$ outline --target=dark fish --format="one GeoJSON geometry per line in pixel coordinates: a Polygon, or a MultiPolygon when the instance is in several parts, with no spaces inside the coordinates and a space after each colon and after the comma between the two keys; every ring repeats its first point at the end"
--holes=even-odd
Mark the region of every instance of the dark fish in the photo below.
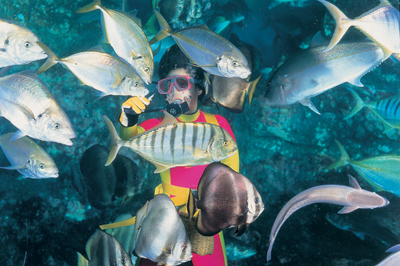
{"type": "Polygon", "coordinates": [[[339,229],[352,232],[353,233],[362,240],[364,240],[366,235],[376,239],[388,247],[390,247],[398,243],[399,243],[394,234],[390,230],[386,228],[381,226],[375,222],[366,218],[363,216],[356,217],[352,215],[339,215],[335,213],[328,213],[324,216],[330,223],[339,229]]]}
{"type": "Polygon", "coordinates": [[[84,177],[84,181],[87,189],[89,202],[96,208],[103,208],[111,204],[114,199],[114,194],[116,187],[117,183],[117,179],[113,165],[104,166],[108,156],[108,150],[104,147],[100,145],[96,144],[87,149],[84,153],[80,161],[80,168],[81,172],[84,177]]]}
{"type": "Polygon", "coordinates": [[[254,222],[263,211],[264,207],[261,196],[251,182],[244,176],[236,172],[229,167],[219,162],[215,162],[207,166],[204,171],[198,185],[198,195],[199,199],[195,201],[192,192],[189,196],[188,210],[191,218],[195,212],[196,208],[200,210],[196,222],[196,228],[201,235],[208,236],[214,235],[225,229],[238,226],[237,235],[243,234],[246,230],[250,223],[254,222]]]}
{"type": "Polygon", "coordinates": [[[78,266],[133,266],[129,255],[118,241],[113,237],[107,233],[100,230],[97,230],[89,239],[86,245],[86,251],[88,259],[84,257],[78,252],[78,266]]]}
{"type": "MultiPolygon", "coordinates": [[[[140,190],[144,179],[138,175],[139,167],[130,159],[122,155],[118,155],[112,164],[108,166],[104,166],[108,156],[109,150],[98,144],[96,144],[87,149],[84,153],[80,161],[80,166],[81,172],[84,177],[84,184],[87,189],[90,203],[97,208],[103,208],[111,204],[115,198],[131,197],[137,194],[140,190]]],[[[72,183],[75,189],[81,194],[82,190],[78,174],[73,171],[72,176],[72,183]]]]}
{"type": "Polygon", "coordinates": [[[239,239],[232,237],[226,237],[224,238],[225,244],[225,248],[228,261],[235,261],[239,260],[253,256],[257,253],[256,249],[250,245],[249,245],[243,241],[240,241],[239,239]]]}

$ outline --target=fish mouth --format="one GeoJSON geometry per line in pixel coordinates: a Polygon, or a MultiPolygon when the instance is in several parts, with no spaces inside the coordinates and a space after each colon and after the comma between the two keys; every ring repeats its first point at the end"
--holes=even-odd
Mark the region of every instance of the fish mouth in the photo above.
{"type": "Polygon", "coordinates": [[[59,177],[59,173],[57,172],[52,174],[48,177],[54,178],[58,178],[59,177]]]}
{"type": "Polygon", "coordinates": [[[70,146],[74,145],[73,144],[73,143],[70,139],[67,139],[63,140],[56,141],[58,142],[65,145],[70,146]]]}
{"type": "Polygon", "coordinates": [[[246,71],[242,73],[238,76],[242,79],[246,79],[251,73],[251,71],[246,71]]]}

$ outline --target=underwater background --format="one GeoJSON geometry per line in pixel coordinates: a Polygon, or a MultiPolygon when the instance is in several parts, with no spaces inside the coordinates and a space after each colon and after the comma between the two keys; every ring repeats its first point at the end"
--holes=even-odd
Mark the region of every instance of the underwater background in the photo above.
{"type": "MultiPolygon", "coordinates": [[[[216,0],[176,1],[158,0],[126,0],[125,10],[136,10],[147,34],[158,32],[158,25],[147,24],[155,4],[173,18],[178,6],[186,2],[195,2],[203,11],[201,16],[178,18],[172,26],[177,30],[189,26],[207,23],[212,30],[222,26],[215,18],[222,17],[231,22],[219,33],[236,44],[245,43],[251,46],[255,65],[251,80],[263,73],[250,107],[246,101],[244,112],[236,114],[215,106],[200,106],[202,110],[221,115],[227,119],[234,132],[240,152],[240,172],[252,181],[262,196],[265,207],[264,212],[237,243],[243,249],[254,249],[256,254],[248,258],[230,261],[228,265],[291,265],[364,266],[375,265],[387,256],[386,249],[400,242],[400,199],[392,193],[378,192],[391,202],[387,207],[370,210],[358,210],[347,215],[349,225],[362,227],[366,235],[363,241],[350,231],[339,230],[326,219],[327,213],[337,213],[342,207],[328,204],[314,204],[298,211],[289,218],[282,227],[274,245],[272,261],[266,262],[266,255],[271,227],[279,211],[293,196],[313,186],[329,184],[348,185],[347,173],[353,175],[364,190],[374,190],[350,165],[327,171],[323,169],[341,157],[334,139],[340,141],[353,160],[387,154],[400,154],[400,137],[398,128],[384,133],[384,125],[367,107],[351,118],[344,120],[355,105],[354,98],[347,88],[354,88],[366,103],[399,94],[400,70],[398,63],[388,59],[361,79],[365,87],[361,88],[345,83],[313,98],[313,103],[321,113],[320,116],[299,103],[281,108],[273,108],[266,105],[264,95],[269,77],[278,66],[297,52],[308,47],[312,37],[320,30],[330,39],[335,23],[325,7],[317,1],[240,0],[228,1],[216,0]]],[[[107,115],[116,126],[121,111],[120,107],[127,97],[109,96],[98,99],[96,90],[86,86],[81,86],[74,75],[59,64],[39,76],[69,117],[77,135],[72,146],[34,140],[52,156],[60,171],[59,178],[38,180],[20,177],[19,172],[0,169],[1,182],[0,191],[0,265],[77,265],[76,251],[85,254],[85,244],[100,224],[108,223],[121,213],[134,213],[148,200],[152,198],[154,189],[160,182],[159,174],[154,174],[155,167],[128,149],[122,149],[121,153],[133,160],[139,167],[133,196],[128,201],[117,197],[110,206],[95,208],[89,202],[87,193],[74,186],[74,179],[79,172],[79,162],[85,150],[96,144],[109,147],[110,136],[102,116],[107,115]]],[[[102,38],[100,12],[95,11],[88,14],[77,14],[76,10],[87,4],[87,0],[0,0],[0,17],[30,29],[61,58],[97,46],[102,38]]],[[[358,16],[379,4],[378,0],[337,0],[332,2],[351,18],[358,16]]],[[[13,67],[7,74],[28,69],[36,70],[43,64],[44,60],[13,67]]],[[[0,135],[16,131],[15,127],[4,118],[0,118],[0,135]]],[[[366,36],[351,27],[343,40],[365,40],[366,36]]],[[[165,108],[164,98],[156,93],[149,108],[165,108]]],[[[164,42],[160,55],[155,57],[156,66],[153,81],[157,81],[157,63],[168,45],[174,44],[172,40],[164,42]]],[[[121,9],[121,1],[102,0],[102,4],[108,8],[121,9]]],[[[4,154],[0,152],[0,166],[10,165],[4,154]]],[[[142,115],[141,120],[160,116],[157,112],[142,115]]],[[[399,0],[390,0],[391,5],[399,9],[399,0]]],[[[154,85],[149,85],[150,94],[157,92],[154,85]]]]}

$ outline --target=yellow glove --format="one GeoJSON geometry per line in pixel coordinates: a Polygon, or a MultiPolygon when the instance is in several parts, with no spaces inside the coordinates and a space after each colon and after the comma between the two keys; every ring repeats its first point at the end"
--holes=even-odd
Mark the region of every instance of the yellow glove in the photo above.
{"type": "Polygon", "coordinates": [[[149,106],[150,100],[145,97],[131,97],[121,105],[121,113],[119,121],[123,127],[130,127],[134,126],[138,122],[139,114],[141,114],[145,109],[148,104],[149,106]]]}

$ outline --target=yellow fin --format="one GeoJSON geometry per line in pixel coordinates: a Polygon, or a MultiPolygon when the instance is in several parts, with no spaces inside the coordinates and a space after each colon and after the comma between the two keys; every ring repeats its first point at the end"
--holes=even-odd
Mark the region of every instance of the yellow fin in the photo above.
{"type": "Polygon", "coordinates": [[[154,164],[157,168],[154,172],[155,173],[160,173],[172,167],[163,165],[150,161],[150,162],[154,164]]]}
{"type": "Polygon", "coordinates": [[[136,223],[136,216],[127,220],[119,222],[108,224],[100,225],[100,227],[102,230],[114,228],[123,227],[132,225],[136,223]]]}
{"type": "Polygon", "coordinates": [[[111,86],[114,88],[115,88],[121,83],[122,79],[122,78],[118,69],[117,67],[116,70],[116,79],[113,85],[111,86]]]}
{"type": "Polygon", "coordinates": [[[94,2],[85,6],[81,8],[76,11],[78,13],[84,13],[92,11],[96,9],[100,9],[98,8],[102,7],[101,2],[101,0],[94,0],[94,2]]]}
{"type": "Polygon", "coordinates": [[[256,86],[262,76],[262,73],[258,78],[253,81],[252,81],[250,86],[247,90],[249,98],[249,104],[250,106],[254,93],[254,92],[256,88],[256,86]]]}
{"type": "Polygon", "coordinates": [[[78,265],[79,266],[88,266],[88,260],[82,255],[78,252],[77,251],[78,265]]]}

